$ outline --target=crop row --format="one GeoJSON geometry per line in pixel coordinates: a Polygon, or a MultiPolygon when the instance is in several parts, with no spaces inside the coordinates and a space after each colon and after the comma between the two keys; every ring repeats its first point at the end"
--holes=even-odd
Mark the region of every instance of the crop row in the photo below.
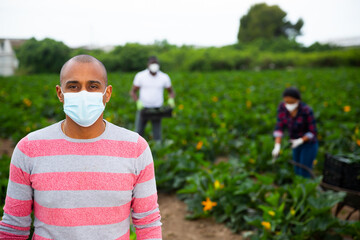
{"type": "MultiPolygon", "coordinates": [[[[209,73],[195,72],[175,72],[169,74],[176,92],[174,118],[163,120],[163,145],[151,141],[150,129],[147,129],[145,138],[150,142],[155,162],[157,183],[160,191],[178,191],[179,195],[188,205],[191,217],[215,216],[218,221],[224,222],[235,231],[249,230],[248,235],[253,234],[253,238],[274,239],[286,239],[290,234],[301,239],[313,236],[324,237],[328,235],[344,234],[353,235],[359,234],[359,226],[354,223],[343,222],[331,217],[330,209],[343,198],[343,194],[319,191],[318,187],[320,179],[306,180],[295,177],[290,163],[291,151],[285,137],[281,155],[275,162],[270,156],[274,144],[272,134],[276,119],[276,110],[281,98],[282,91],[288,86],[296,86],[301,90],[304,101],[313,108],[317,123],[320,146],[315,168],[315,175],[321,176],[325,153],[360,155],[360,141],[359,125],[360,107],[359,95],[360,83],[360,70],[356,68],[338,68],[336,69],[298,69],[286,71],[229,71],[209,73]]],[[[49,125],[64,118],[64,114],[55,92],[55,86],[59,81],[57,75],[34,75],[1,78],[0,101],[5,104],[0,105],[0,138],[9,138],[16,142],[29,132],[49,125]]],[[[105,110],[105,118],[115,124],[134,130],[135,113],[136,109],[128,94],[131,87],[134,74],[111,73],[108,80],[113,86],[113,95],[105,110]]],[[[2,165],[0,174],[2,189],[6,186],[6,169],[2,165]]]]}

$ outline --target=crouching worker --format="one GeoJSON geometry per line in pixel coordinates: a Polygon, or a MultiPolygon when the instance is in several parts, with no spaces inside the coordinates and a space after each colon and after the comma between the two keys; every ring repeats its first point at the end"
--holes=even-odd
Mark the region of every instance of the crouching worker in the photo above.
{"type": "Polygon", "coordinates": [[[34,212],[34,228],[33,239],[103,240],[130,239],[130,215],[136,229],[137,239],[162,239],[161,227],[152,155],[147,142],[136,133],[117,126],[103,119],[103,112],[112,95],[112,86],[108,85],[106,69],[100,61],[90,55],[79,55],[67,61],[61,69],[60,84],[56,86],[57,96],[63,107],[67,118],[43,129],[30,133],[17,144],[11,159],[10,174],[3,217],[0,223],[0,239],[27,239],[30,232],[31,213],[34,212]]]}
{"type": "MultiPolygon", "coordinates": [[[[312,109],[301,101],[301,95],[297,88],[289,87],[283,93],[283,101],[279,106],[277,112],[277,121],[274,133],[275,141],[275,146],[272,152],[272,156],[276,157],[279,155],[281,146],[281,140],[283,135],[284,129],[288,129],[289,133],[293,156],[294,161],[312,169],[313,162],[316,157],[318,149],[317,134],[316,125],[312,109]]],[[[304,177],[309,178],[310,174],[307,170],[297,166],[295,166],[295,173],[304,177]]]]}

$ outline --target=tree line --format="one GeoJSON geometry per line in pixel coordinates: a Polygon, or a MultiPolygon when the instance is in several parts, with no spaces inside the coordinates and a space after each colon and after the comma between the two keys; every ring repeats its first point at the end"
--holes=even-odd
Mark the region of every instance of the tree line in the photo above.
{"type": "Polygon", "coordinates": [[[315,43],[307,47],[296,41],[296,37],[301,35],[301,29],[304,23],[301,18],[294,24],[286,19],[286,13],[276,5],[269,6],[263,2],[252,6],[246,15],[241,17],[237,44],[220,47],[199,47],[186,45],[178,46],[169,43],[165,40],[161,41],[156,41],[152,44],[147,45],[136,43],[129,43],[117,46],[110,52],[106,52],[100,49],[89,50],[84,48],[71,49],[63,43],[52,39],[38,40],[31,38],[15,51],[20,62],[20,73],[54,73],[59,72],[62,65],[70,57],[80,54],[90,54],[102,61],[110,72],[115,71],[131,72],[140,70],[145,68],[148,57],[155,54],[160,60],[163,69],[167,71],[207,71],[230,70],[263,69],[277,69],[295,67],[323,67],[346,66],[360,66],[360,48],[342,48],[326,44],[315,43]]]}

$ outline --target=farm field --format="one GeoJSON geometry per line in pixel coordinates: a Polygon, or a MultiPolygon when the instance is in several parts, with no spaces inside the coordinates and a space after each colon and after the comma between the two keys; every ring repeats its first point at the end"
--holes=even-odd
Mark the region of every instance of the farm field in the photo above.
{"type": "MultiPolygon", "coordinates": [[[[218,222],[223,222],[233,231],[246,233],[244,238],[261,239],[320,239],[329,239],[338,235],[360,237],[359,222],[340,221],[332,216],[331,209],[343,198],[345,194],[320,191],[319,183],[322,179],[308,180],[295,177],[291,166],[288,162],[291,158],[291,150],[286,137],[283,141],[281,156],[275,161],[271,158],[271,152],[274,144],[272,134],[276,120],[276,110],[281,98],[282,91],[288,86],[296,86],[301,90],[303,101],[313,108],[317,123],[320,146],[314,173],[321,177],[325,153],[347,155],[350,161],[359,161],[360,149],[360,68],[330,68],[328,69],[304,69],[255,71],[193,72],[177,72],[169,73],[176,93],[174,117],[163,121],[163,144],[157,144],[151,140],[149,127],[146,137],[153,151],[158,189],[162,192],[177,192],[179,197],[187,204],[189,212],[188,218],[214,217],[218,222]]],[[[64,118],[64,114],[55,92],[55,85],[59,83],[58,75],[33,75],[0,78],[0,139],[10,139],[15,143],[31,131],[47,126],[64,118]]],[[[116,124],[134,130],[134,125],[136,108],[129,95],[134,73],[111,73],[108,77],[113,89],[112,100],[106,105],[105,118],[116,124]]],[[[4,155],[0,160],[1,206],[5,196],[9,157],[4,155]]]]}

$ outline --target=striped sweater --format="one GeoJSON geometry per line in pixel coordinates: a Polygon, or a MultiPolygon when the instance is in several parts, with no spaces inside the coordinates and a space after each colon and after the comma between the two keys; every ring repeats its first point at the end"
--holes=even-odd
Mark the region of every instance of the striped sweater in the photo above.
{"type": "Polygon", "coordinates": [[[66,136],[61,129],[61,122],[31,133],[20,141],[15,148],[10,165],[10,174],[2,221],[0,223],[0,239],[27,239],[30,232],[31,218],[31,213],[34,213],[34,230],[33,239],[38,240],[56,239],[77,240],[85,240],[97,239],[102,240],[129,239],[130,216],[135,227],[138,240],[147,239],[162,239],[161,230],[160,215],[157,202],[157,194],[153,161],[150,149],[146,141],[136,133],[116,126],[106,121],[106,128],[103,134],[93,139],[73,139],[66,136]]]}

